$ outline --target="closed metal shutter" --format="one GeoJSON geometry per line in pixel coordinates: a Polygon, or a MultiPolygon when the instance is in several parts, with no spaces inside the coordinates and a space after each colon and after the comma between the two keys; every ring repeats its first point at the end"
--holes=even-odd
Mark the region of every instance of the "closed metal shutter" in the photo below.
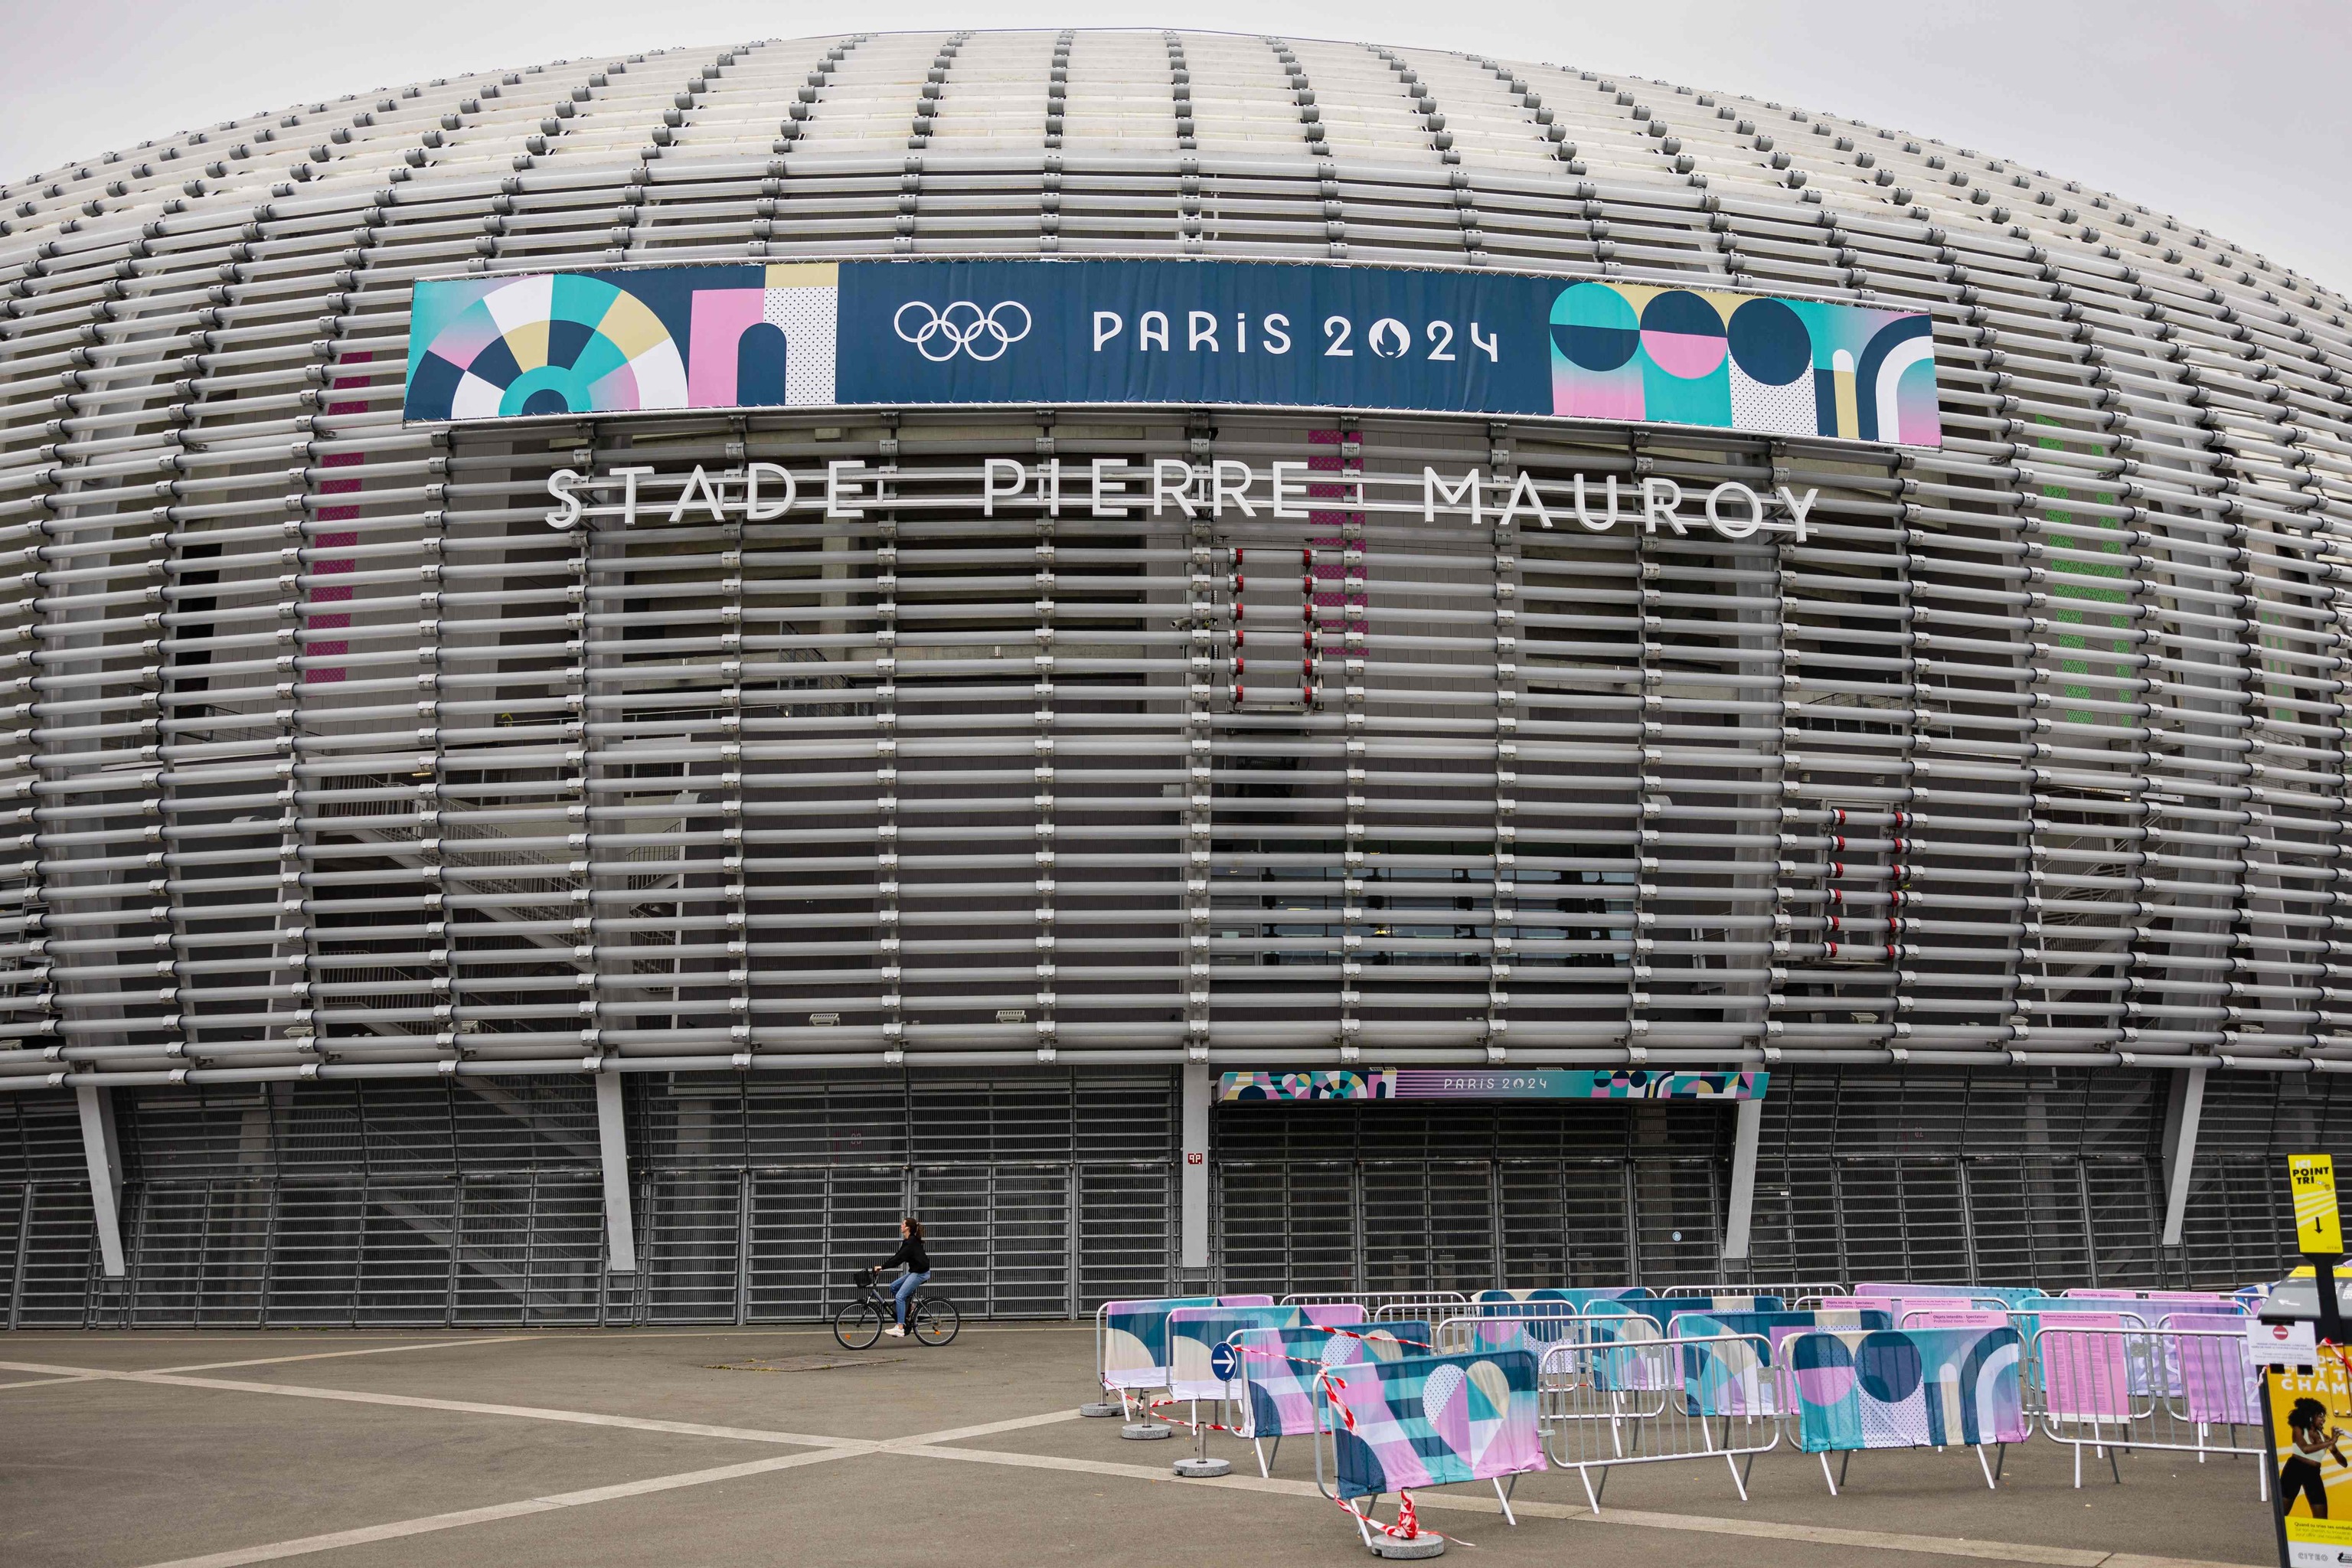
{"type": "MultiPolygon", "coordinates": [[[[1231,1289],[1389,1289],[1691,1282],[1720,1279],[1732,1116],[1725,1107],[1617,1102],[1503,1103],[1475,1110],[1393,1103],[1221,1107],[1215,1120],[1222,1280],[1231,1289]]],[[[2188,1259],[2167,1259],[2156,1245],[2163,1205],[2158,1146],[2168,1079],[2148,1072],[1796,1070],[1777,1071],[1766,1104],[1748,1279],[1831,1280],[1883,1278],[1958,1282],[2141,1285],[2252,1278],[2276,1268],[2275,1173],[2250,1181],[2244,1154],[2216,1156],[2210,1208],[2244,1215],[2257,1240],[2216,1263],[2203,1235],[2193,1234],[2188,1259]]],[[[2207,1147],[2243,1150],[2249,1127],[2259,1148],[2277,1125],[2314,1138],[2352,1137],[2352,1100],[2339,1108],[2326,1090],[2281,1086],[2241,1074],[2217,1131],[2209,1090],[2207,1147]]]]}
{"type": "Polygon", "coordinates": [[[1083,1164],[1077,1170],[1080,1225],[1078,1253],[1080,1312],[1089,1312],[1105,1300],[1142,1298],[1164,1293],[1171,1289],[1170,1268],[1175,1223],[1172,1163],[1163,1160],[1152,1163],[1083,1164]]]}
{"type": "Polygon", "coordinates": [[[742,1183],[739,1170],[703,1173],[663,1173],[643,1184],[643,1216],[639,1223],[638,1255],[645,1318],[656,1322],[734,1322],[737,1319],[739,1276],[741,1259],[742,1183]]]}
{"type": "Polygon", "coordinates": [[[1801,1069],[1775,1073],[1764,1113],[1755,1225],[1754,1277],[1804,1279],[1908,1279],[1953,1283],[2147,1286],[2186,1282],[2181,1265],[2163,1258],[2157,1245],[2162,1210],[2160,1139],[2168,1079],[2150,1071],[1801,1069]]]}
{"type": "Polygon", "coordinates": [[[907,1209],[905,1173],[900,1166],[843,1165],[752,1173],[751,1257],[746,1306],[748,1321],[791,1321],[818,1318],[846,1298],[846,1272],[859,1263],[878,1261],[895,1243],[895,1225],[907,1209]]]}
{"type": "Polygon", "coordinates": [[[28,1188],[26,1184],[0,1182],[0,1324],[9,1323],[16,1295],[16,1285],[22,1263],[28,1188]]]}
{"type": "Polygon", "coordinates": [[[1722,1110],[1584,1101],[1465,1107],[1382,1104],[1221,1107],[1214,1120],[1221,1279],[1226,1289],[1277,1291],[1454,1289],[1709,1279],[1718,1270],[1722,1170],[1728,1150],[1728,1118],[1722,1110]]]}
{"type": "Polygon", "coordinates": [[[936,1287],[953,1296],[963,1310],[1006,1317],[1058,1317],[1071,1314],[1069,1249],[1069,1171],[1066,1166],[976,1165],[919,1167],[915,1173],[916,1206],[924,1216],[936,1287]]]}
{"type": "Polygon", "coordinates": [[[76,1327],[89,1320],[97,1264],[93,1245],[93,1221],[87,1184],[37,1184],[29,1190],[23,1253],[11,1325],[20,1327],[76,1327]]]}
{"type": "Polygon", "coordinates": [[[604,1205],[600,1176],[591,1173],[551,1170],[509,1176],[467,1175],[460,1179],[459,1226],[453,1318],[459,1324],[501,1323],[555,1324],[596,1322],[604,1319],[604,1205]]]}
{"type": "Polygon", "coordinates": [[[76,1108],[68,1097],[0,1096],[0,1279],[8,1293],[0,1300],[0,1321],[11,1327],[78,1326],[88,1319],[95,1268],[86,1170],[76,1108]]]}

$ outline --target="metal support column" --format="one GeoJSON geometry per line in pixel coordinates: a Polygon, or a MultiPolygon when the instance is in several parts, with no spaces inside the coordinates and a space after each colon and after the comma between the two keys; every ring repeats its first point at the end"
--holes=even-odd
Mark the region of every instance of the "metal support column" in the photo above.
{"type": "Polygon", "coordinates": [[[631,1190],[626,1149],[621,1082],[617,1072],[601,1071],[594,1077],[608,1242],[608,1273],[631,1274],[636,1272],[631,1190]]]}
{"type": "Polygon", "coordinates": [[[2193,1169],[2208,1068],[2200,1068],[2176,1073],[2167,1109],[2164,1151],[2167,1194],[2160,1245],[2168,1249],[2183,1246],[2184,1218],[2193,1169]]]}
{"type": "Polygon", "coordinates": [[[106,1279],[121,1279],[126,1271],[120,1217],[121,1193],[121,1160],[110,1089],[87,1084],[75,1089],[91,1192],[93,1215],[106,1279]]]}
{"type": "Polygon", "coordinates": [[[1181,1070],[1181,1138],[1180,1273],[1184,1289],[1206,1288],[1210,1267],[1210,1195],[1208,1153],[1213,1073],[1206,1061],[1188,1062],[1181,1070]]]}
{"type": "Polygon", "coordinates": [[[1763,1103],[1759,1098],[1737,1101],[1732,1173],[1722,1258],[1725,1263],[1745,1263],[1748,1258],[1755,1184],[1763,1103]]]}

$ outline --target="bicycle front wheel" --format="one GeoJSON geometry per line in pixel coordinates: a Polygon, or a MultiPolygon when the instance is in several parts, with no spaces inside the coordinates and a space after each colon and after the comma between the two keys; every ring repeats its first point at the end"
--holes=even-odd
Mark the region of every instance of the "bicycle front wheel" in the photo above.
{"type": "Polygon", "coordinates": [[[872,1348],[882,1335],[886,1315],[873,1304],[861,1302],[845,1306],[834,1321],[833,1331],[837,1341],[844,1348],[855,1351],[872,1348]]]}
{"type": "Polygon", "coordinates": [[[952,1301],[943,1297],[927,1295],[915,1303],[909,1316],[910,1333],[921,1343],[933,1346],[946,1345],[954,1339],[960,1329],[960,1314],[952,1301]]]}

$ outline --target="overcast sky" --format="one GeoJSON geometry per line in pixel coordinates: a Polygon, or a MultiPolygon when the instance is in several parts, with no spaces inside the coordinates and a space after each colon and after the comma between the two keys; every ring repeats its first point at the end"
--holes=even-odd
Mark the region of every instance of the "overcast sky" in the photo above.
{"type": "Polygon", "coordinates": [[[1757,0],[1631,0],[1613,5],[1496,0],[1453,6],[1365,0],[1343,8],[1279,0],[1088,1],[871,0],[836,9],[713,0],[562,0],[562,4],[341,5],[323,0],[0,0],[0,181],[241,114],[497,66],[820,32],[824,15],[866,31],[960,26],[1162,26],[1356,38],[1535,59],[1751,94],[1924,134],[2019,161],[2176,215],[2345,290],[2352,289],[2352,215],[2343,162],[2352,131],[2352,1],[2036,0],[1783,4],[1757,0]]]}

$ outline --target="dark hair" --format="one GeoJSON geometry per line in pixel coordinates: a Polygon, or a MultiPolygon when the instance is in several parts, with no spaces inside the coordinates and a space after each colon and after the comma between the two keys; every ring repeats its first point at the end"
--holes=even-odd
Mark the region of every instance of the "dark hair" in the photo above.
{"type": "Polygon", "coordinates": [[[2296,1400],[2290,1409],[2288,1422],[2291,1428],[2321,1423],[2326,1419],[2327,1410],[2323,1403],[2314,1398],[2303,1397],[2296,1400]]]}
{"type": "Polygon", "coordinates": [[[923,1226],[920,1221],[913,1215],[904,1216],[903,1223],[911,1239],[920,1241],[924,1239],[923,1226]]]}

